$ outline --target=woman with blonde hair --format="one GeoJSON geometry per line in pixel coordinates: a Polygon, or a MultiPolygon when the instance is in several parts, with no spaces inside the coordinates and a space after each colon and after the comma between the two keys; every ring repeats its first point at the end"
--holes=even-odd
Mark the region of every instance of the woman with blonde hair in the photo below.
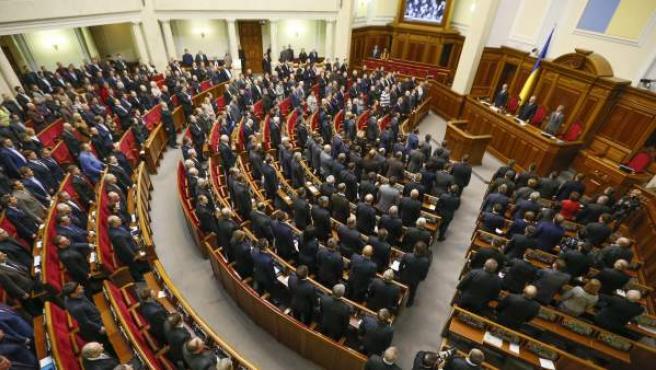
{"type": "Polygon", "coordinates": [[[596,279],[590,279],[583,287],[577,286],[564,293],[561,298],[558,308],[563,311],[574,316],[579,316],[594,306],[599,301],[599,295],[598,293],[601,287],[600,281],[596,279]]]}

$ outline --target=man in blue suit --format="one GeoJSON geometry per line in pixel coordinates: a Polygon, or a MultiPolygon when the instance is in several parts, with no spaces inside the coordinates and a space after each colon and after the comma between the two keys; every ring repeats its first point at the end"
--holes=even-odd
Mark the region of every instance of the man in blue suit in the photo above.
{"type": "Polygon", "coordinates": [[[538,223],[536,230],[533,236],[536,241],[536,245],[538,249],[551,253],[564,236],[565,232],[564,228],[561,225],[564,220],[563,216],[559,214],[556,214],[552,221],[542,221],[538,223]]]}
{"type": "Polygon", "coordinates": [[[14,226],[20,238],[26,241],[31,245],[36,237],[40,221],[17,207],[17,199],[11,195],[7,194],[2,197],[2,205],[6,210],[6,215],[9,220],[14,226]]]}
{"type": "Polygon", "coordinates": [[[2,140],[2,146],[0,149],[0,161],[3,165],[8,176],[16,179],[20,177],[20,168],[27,165],[27,161],[25,157],[15,148],[13,143],[10,139],[6,138],[2,140]]]}
{"type": "Polygon", "coordinates": [[[83,172],[94,184],[98,182],[104,167],[104,164],[96,158],[96,156],[90,151],[90,147],[88,143],[84,143],[86,144],[82,144],[80,153],[79,158],[80,165],[83,172]]]}
{"type": "Polygon", "coordinates": [[[19,172],[21,173],[22,181],[23,184],[37,200],[45,206],[48,206],[50,199],[49,190],[46,185],[39,180],[35,177],[33,171],[28,167],[22,167],[19,172]]]}
{"type": "Polygon", "coordinates": [[[88,241],[89,232],[72,223],[70,216],[66,215],[59,215],[57,218],[57,223],[56,230],[59,235],[65,236],[74,243],[87,243],[88,241]]]}
{"type": "Polygon", "coordinates": [[[182,57],[182,65],[191,67],[194,62],[194,58],[192,54],[190,53],[188,49],[184,49],[184,53],[182,57]]]}
{"type": "Polygon", "coordinates": [[[278,211],[274,213],[274,219],[271,224],[271,228],[274,236],[274,246],[278,255],[282,258],[288,261],[294,258],[297,253],[294,248],[295,239],[293,230],[287,222],[288,217],[286,213],[282,211],[278,211]]]}

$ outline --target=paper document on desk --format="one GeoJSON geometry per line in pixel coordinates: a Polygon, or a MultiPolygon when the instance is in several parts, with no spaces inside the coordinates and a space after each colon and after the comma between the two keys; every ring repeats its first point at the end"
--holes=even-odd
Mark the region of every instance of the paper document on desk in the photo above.
{"type": "Polygon", "coordinates": [[[483,338],[483,341],[488,343],[496,347],[501,348],[503,344],[503,339],[500,338],[495,336],[491,333],[488,331],[486,331],[483,338]]]}
{"type": "Polygon", "coordinates": [[[556,368],[554,363],[553,362],[553,361],[547,359],[539,358],[540,366],[543,368],[551,370],[555,370],[556,368]]]}
{"type": "Polygon", "coordinates": [[[157,295],[157,298],[161,299],[162,298],[166,298],[166,293],[162,290],[160,290],[157,295]]]}
{"type": "Polygon", "coordinates": [[[398,272],[400,267],[400,262],[398,260],[394,260],[390,265],[390,268],[395,271],[398,272]]]}
{"type": "Polygon", "coordinates": [[[511,343],[510,342],[509,347],[510,352],[512,352],[518,355],[520,354],[520,348],[519,344],[511,343]]]}
{"type": "Polygon", "coordinates": [[[352,327],[357,328],[361,325],[362,321],[363,320],[353,317],[351,317],[349,323],[352,327]]]}

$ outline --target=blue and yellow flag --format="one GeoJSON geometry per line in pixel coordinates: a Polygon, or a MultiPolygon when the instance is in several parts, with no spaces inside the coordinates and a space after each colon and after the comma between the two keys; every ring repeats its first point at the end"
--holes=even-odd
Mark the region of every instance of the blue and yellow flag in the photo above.
{"type": "Polygon", "coordinates": [[[555,26],[550,33],[546,41],[537,58],[529,76],[525,82],[520,92],[519,97],[521,104],[528,100],[531,93],[534,85],[537,80],[540,65],[542,60],[546,57],[548,50],[555,28],[555,26]]]}

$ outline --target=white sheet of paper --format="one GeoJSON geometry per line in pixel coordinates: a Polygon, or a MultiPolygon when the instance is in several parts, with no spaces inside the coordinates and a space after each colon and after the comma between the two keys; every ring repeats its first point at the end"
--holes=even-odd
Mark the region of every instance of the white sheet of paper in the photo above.
{"type": "Polygon", "coordinates": [[[539,358],[540,366],[543,368],[551,370],[556,370],[555,365],[553,362],[553,361],[547,359],[539,358]]]}
{"type": "Polygon", "coordinates": [[[294,239],[293,243],[294,245],[294,249],[295,247],[296,252],[299,252],[299,241],[296,239],[294,239]]]}
{"type": "Polygon", "coordinates": [[[91,252],[93,253],[90,253],[89,258],[90,263],[93,263],[97,261],[97,256],[95,252],[91,252]]]}
{"type": "Polygon", "coordinates": [[[166,297],[166,293],[162,290],[161,289],[158,293],[157,298],[164,298],[166,297]]]}
{"type": "Polygon", "coordinates": [[[519,344],[515,344],[511,343],[509,345],[509,350],[514,353],[518,355],[520,354],[520,348],[519,344]]]}
{"type": "Polygon", "coordinates": [[[483,338],[484,342],[486,342],[490,344],[499,348],[501,348],[503,344],[503,339],[500,338],[495,336],[491,333],[487,331],[486,331],[483,338]]]}
{"type": "Polygon", "coordinates": [[[504,233],[503,230],[499,229],[500,228],[495,228],[495,232],[500,235],[502,235],[504,233]]]}
{"type": "Polygon", "coordinates": [[[356,319],[358,318],[351,317],[349,322],[352,327],[357,328],[361,325],[362,321],[361,319],[356,319]]]}
{"type": "Polygon", "coordinates": [[[626,295],[625,291],[621,290],[622,289],[617,289],[616,292],[616,294],[622,297],[626,297],[626,295]]]}
{"type": "Polygon", "coordinates": [[[391,263],[390,268],[393,270],[398,272],[400,267],[400,262],[397,260],[395,260],[391,263]]]}
{"type": "Polygon", "coordinates": [[[285,276],[281,275],[277,277],[277,280],[285,286],[288,287],[288,284],[289,276],[285,276]]]}
{"type": "Polygon", "coordinates": [[[41,257],[42,256],[38,255],[34,257],[33,262],[33,266],[36,267],[40,266],[41,262],[41,257]]]}
{"type": "Polygon", "coordinates": [[[281,270],[276,266],[274,266],[274,271],[276,275],[280,274],[281,270]]]}

